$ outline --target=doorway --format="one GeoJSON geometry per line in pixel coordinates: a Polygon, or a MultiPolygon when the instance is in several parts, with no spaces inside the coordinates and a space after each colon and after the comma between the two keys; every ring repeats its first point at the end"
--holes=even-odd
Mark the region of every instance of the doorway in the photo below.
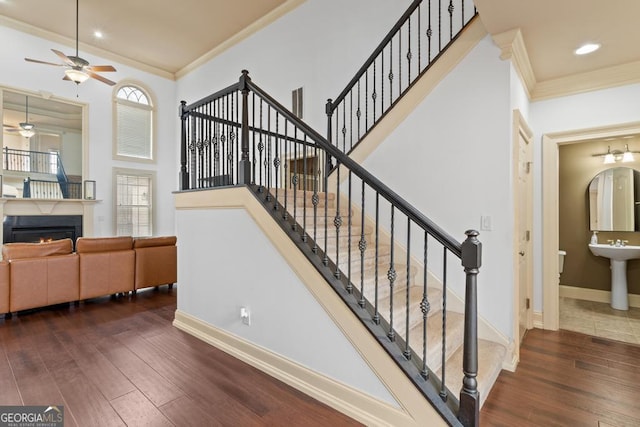
{"type": "Polygon", "coordinates": [[[640,122],[634,123],[542,135],[542,169],[543,173],[542,180],[542,199],[543,203],[542,210],[543,243],[542,252],[543,328],[551,330],[559,330],[559,261],[558,257],[559,243],[559,172],[559,146],[569,144],[610,137],[620,137],[626,135],[640,133],[640,122]]]}

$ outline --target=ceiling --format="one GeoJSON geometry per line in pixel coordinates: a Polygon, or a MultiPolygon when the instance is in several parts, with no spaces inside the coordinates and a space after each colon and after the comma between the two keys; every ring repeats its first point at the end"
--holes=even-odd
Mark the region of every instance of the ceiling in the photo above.
{"type": "MultiPolygon", "coordinates": [[[[299,5],[304,0],[154,0],[150,9],[149,2],[126,0],[79,0],[79,37],[82,50],[173,78],[214,53],[251,28],[258,28],[299,5]],[[93,34],[96,29],[102,31],[105,37],[99,40],[93,34]]],[[[640,61],[640,43],[629,43],[640,40],[640,26],[636,22],[640,12],[640,0],[475,0],[483,24],[492,35],[520,27],[535,78],[539,82],[640,61]],[[594,54],[579,57],[572,54],[575,48],[587,40],[602,43],[602,48],[594,54]]],[[[67,44],[70,48],[67,54],[73,54],[75,35],[75,0],[0,0],[0,24],[9,25],[67,44]]],[[[42,60],[56,62],[57,58],[49,51],[37,52],[25,52],[24,55],[42,60]]]]}
{"type": "MultiPolygon", "coordinates": [[[[235,37],[242,35],[244,30],[273,19],[301,2],[300,0],[160,0],[146,1],[118,0],[79,0],[79,38],[81,50],[172,78],[181,70],[235,37]],[[97,30],[103,33],[103,38],[98,38],[93,34],[97,30]]],[[[68,55],[74,55],[75,42],[76,0],[0,0],[0,23],[69,45],[68,55]]],[[[50,51],[25,52],[24,56],[57,63],[59,59],[50,51]]]]}
{"type": "Polygon", "coordinates": [[[536,81],[541,82],[640,61],[640,26],[637,21],[640,14],[640,0],[475,0],[482,21],[489,34],[496,35],[512,29],[520,28],[536,81]],[[602,44],[601,49],[589,55],[579,56],[573,54],[574,49],[587,42],[593,42],[602,44]]]}

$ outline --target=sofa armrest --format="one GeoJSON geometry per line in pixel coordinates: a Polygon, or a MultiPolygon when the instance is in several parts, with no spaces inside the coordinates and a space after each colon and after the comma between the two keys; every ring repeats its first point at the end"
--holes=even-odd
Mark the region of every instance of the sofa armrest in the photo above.
{"type": "Polygon", "coordinates": [[[176,242],[177,240],[175,236],[162,236],[158,237],[138,238],[134,239],[134,249],[136,253],[135,278],[135,290],[139,289],[149,287],[175,283],[177,280],[177,251],[176,242]]]}

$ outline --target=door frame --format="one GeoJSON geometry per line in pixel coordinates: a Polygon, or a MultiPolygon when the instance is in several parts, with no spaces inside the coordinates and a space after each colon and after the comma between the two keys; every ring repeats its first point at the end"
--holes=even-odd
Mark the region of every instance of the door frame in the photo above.
{"type": "MultiPolygon", "coordinates": [[[[520,341],[519,327],[520,325],[520,255],[518,254],[520,225],[523,215],[520,211],[519,196],[519,188],[518,184],[519,179],[520,143],[520,137],[523,137],[527,142],[531,151],[531,161],[533,157],[533,133],[519,109],[514,109],[513,114],[513,123],[512,127],[513,131],[513,163],[512,167],[513,179],[514,226],[513,239],[514,255],[513,253],[514,276],[513,300],[514,314],[513,324],[514,338],[514,355],[519,361],[520,341]]],[[[533,287],[533,258],[535,254],[531,250],[531,258],[527,268],[529,277],[527,287],[527,297],[532,301],[533,287]]],[[[529,174],[528,196],[531,201],[528,214],[531,224],[531,228],[533,228],[533,173],[529,174]]],[[[527,329],[531,329],[533,325],[531,314],[533,309],[531,307],[527,320],[527,329]]],[[[533,238],[533,229],[530,234],[533,238]]],[[[530,246],[533,247],[533,241],[530,246]]]]}
{"type": "Polygon", "coordinates": [[[569,144],[583,142],[594,139],[610,137],[618,137],[630,134],[640,134],[640,122],[629,123],[546,134],[542,135],[542,228],[543,232],[542,241],[542,285],[543,297],[542,328],[549,330],[559,330],[559,260],[558,256],[559,244],[559,146],[569,144]]]}

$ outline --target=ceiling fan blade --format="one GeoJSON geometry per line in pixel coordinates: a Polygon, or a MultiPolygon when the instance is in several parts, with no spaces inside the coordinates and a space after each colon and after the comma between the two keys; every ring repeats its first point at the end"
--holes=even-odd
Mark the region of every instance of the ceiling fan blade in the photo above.
{"type": "Polygon", "coordinates": [[[54,63],[50,62],[43,61],[29,58],[25,58],[25,61],[30,62],[42,64],[57,66],[63,66],[63,64],[54,63]]]}
{"type": "Polygon", "coordinates": [[[109,65],[92,65],[94,66],[89,66],[85,67],[85,69],[90,71],[97,72],[115,72],[116,70],[113,66],[109,65]]]}
{"type": "Polygon", "coordinates": [[[69,58],[63,53],[55,49],[50,49],[68,65],[74,67],[72,66],[76,66],[76,64],[69,58]]]}
{"type": "Polygon", "coordinates": [[[93,72],[89,70],[85,70],[88,75],[93,78],[107,84],[111,86],[115,85],[116,83],[93,72]]]}
{"type": "Polygon", "coordinates": [[[63,78],[63,80],[71,81],[71,79],[65,74],[63,78]]]}

